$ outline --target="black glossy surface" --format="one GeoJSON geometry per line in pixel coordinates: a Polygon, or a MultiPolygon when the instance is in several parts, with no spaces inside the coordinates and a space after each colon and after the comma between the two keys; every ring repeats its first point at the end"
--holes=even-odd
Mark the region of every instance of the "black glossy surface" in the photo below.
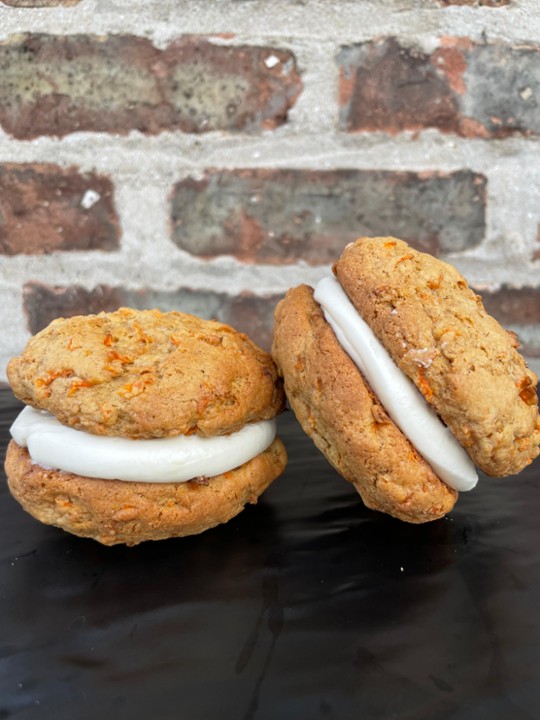
{"type": "MultiPolygon", "coordinates": [[[[539,526],[540,466],[537,462],[517,478],[483,481],[475,492],[463,495],[451,517],[425,526],[409,526],[364,509],[353,489],[333,472],[288,413],[281,417],[281,434],[289,449],[290,465],[256,507],[250,507],[230,523],[200,536],[137,546],[107,548],[42,525],[26,515],[10,497],[2,477],[0,495],[0,718],[98,718],[207,720],[211,718],[266,720],[331,718],[493,720],[540,718],[540,530],[539,526]]],[[[1,454],[16,406],[8,391],[0,392],[1,454]]]]}

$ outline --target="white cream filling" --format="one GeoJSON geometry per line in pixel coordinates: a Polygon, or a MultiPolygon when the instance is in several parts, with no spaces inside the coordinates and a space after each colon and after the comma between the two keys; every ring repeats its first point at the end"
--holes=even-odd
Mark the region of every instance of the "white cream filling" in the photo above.
{"type": "Polygon", "coordinates": [[[351,303],[338,281],[332,277],[326,277],[319,282],[313,296],[322,307],[326,318],[343,348],[355,363],[392,419],[435,472],[446,484],[458,491],[469,491],[476,485],[478,477],[471,459],[449,430],[430,407],[416,387],[399,368],[351,303]]]}
{"type": "Polygon", "coordinates": [[[236,432],[229,435],[204,438],[197,435],[135,440],[126,438],[94,435],[64,426],[51,414],[26,406],[11,427],[11,435],[17,444],[27,448],[33,462],[47,468],[52,468],[92,478],[113,479],[154,483],[183,482],[199,477],[212,477],[234,469],[257,456],[269,447],[276,435],[276,424],[275,419],[248,424],[236,432]]]}

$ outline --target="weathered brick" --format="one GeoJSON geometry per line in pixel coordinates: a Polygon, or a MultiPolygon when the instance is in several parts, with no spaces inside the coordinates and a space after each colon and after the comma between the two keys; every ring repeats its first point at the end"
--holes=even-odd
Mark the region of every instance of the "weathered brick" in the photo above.
{"type": "Polygon", "coordinates": [[[170,130],[198,133],[215,130],[257,132],[282,124],[303,87],[291,52],[268,47],[226,46],[201,37],[183,36],[163,50],[156,48],[147,38],[124,35],[98,37],[81,35],[57,36],[36,34],[12,37],[0,44],[0,122],[6,131],[17,138],[26,139],[44,135],[62,136],[77,131],[98,131],[121,134],[134,130],[149,134],[170,130]]]}
{"type": "Polygon", "coordinates": [[[467,69],[464,79],[466,88],[472,88],[465,92],[462,101],[463,114],[477,122],[486,130],[487,134],[496,137],[503,137],[514,132],[522,133],[526,135],[540,134],[540,113],[538,109],[540,98],[540,47],[513,48],[501,43],[474,46],[467,55],[467,69]]]}
{"type": "Polygon", "coordinates": [[[407,129],[420,129],[424,127],[436,127],[442,130],[455,130],[458,124],[458,109],[455,95],[428,56],[419,50],[403,48],[394,38],[373,41],[350,47],[343,48],[338,57],[340,69],[340,104],[342,108],[340,118],[341,129],[352,131],[384,130],[388,132],[397,132],[407,129]]]}
{"type": "Polygon", "coordinates": [[[37,333],[57,317],[70,317],[81,314],[96,313],[103,311],[113,311],[122,305],[117,289],[106,286],[100,285],[90,291],[80,286],[56,287],[37,282],[28,282],[23,289],[23,305],[27,320],[28,329],[33,334],[37,333]]]}
{"type": "Polygon", "coordinates": [[[240,330],[246,334],[264,349],[270,350],[272,343],[275,307],[284,294],[279,294],[261,297],[246,292],[232,298],[222,309],[219,316],[220,320],[240,330]]]}
{"type": "Polygon", "coordinates": [[[485,229],[486,178],[466,170],[448,174],[353,170],[320,171],[296,170],[243,169],[239,170],[208,170],[202,179],[187,178],[175,185],[171,199],[172,237],[177,246],[197,256],[207,258],[230,253],[242,261],[276,264],[303,260],[313,265],[330,263],[339,255],[346,244],[360,235],[397,235],[419,248],[437,254],[473,247],[482,241],[485,229]]]}
{"type": "Polygon", "coordinates": [[[429,127],[470,137],[504,137],[511,134],[540,135],[540,114],[537,109],[540,92],[540,46],[511,46],[501,42],[474,44],[467,38],[443,38],[440,47],[430,54],[411,48],[401,46],[395,38],[386,38],[341,49],[338,59],[340,70],[340,128],[349,131],[382,131],[396,133],[405,130],[417,131],[429,127]]]}
{"type": "Polygon", "coordinates": [[[65,169],[54,165],[38,164],[0,164],[0,254],[38,254],[69,250],[113,250],[119,246],[119,223],[113,201],[113,185],[109,178],[91,173],[79,173],[76,168],[65,169]]]}
{"type": "Polygon", "coordinates": [[[210,319],[217,319],[228,324],[245,333],[263,348],[270,350],[273,328],[274,307],[283,295],[260,297],[245,293],[235,297],[210,291],[181,288],[175,291],[130,290],[122,287],[98,286],[91,290],[78,286],[51,286],[36,282],[25,284],[23,295],[24,308],[28,321],[28,329],[33,334],[44,328],[56,317],[70,317],[74,315],[112,311],[122,306],[126,306],[141,309],[159,308],[164,311],[175,310],[189,313],[210,319]]]}
{"type": "Polygon", "coordinates": [[[492,293],[481,292],[486,310],[497,317],[502,324],[540,324],[540,288],[529,287],[513,288],[503,285],[500,289],[492,293]]]}
{"type": "Polygon", "coordinates": [[[495,292],[480,291],[486,310],[500,321],[504,327],[515,329],[521,342],[523,352],[532,357],[540,357],[540,287],[534,287],[512,288],[504,285],[495,292]]]}

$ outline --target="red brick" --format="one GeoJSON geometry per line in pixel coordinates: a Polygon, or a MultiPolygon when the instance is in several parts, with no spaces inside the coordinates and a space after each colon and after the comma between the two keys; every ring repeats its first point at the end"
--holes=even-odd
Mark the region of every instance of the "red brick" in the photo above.
{"type": "Polygon", "coordinates": [[[230,254],[242,261],[276,264],[303,260],[313,265],[330,263],[339,255],[346,244],[360,235],[398,235],[419,248],[437,254],[473,247],[482,241],[485,228],[486,181],[484,177],[467,171],[446,174],[351,170],[335,171],[244,169],[240,170],[208,170],[202,179],[186,178],[175,186],[171,199],[172,237],[177,246],[199,257],[208,258],[230,254]]]}
{"type": "Polygon", "coordinates": [[[340,103],[343,109],[341,127],[351,131],[363,131],[384,130],[388,132],[397,132],[407,129],[417,130],[426,127],[436,127],[445,131],[455,130],[458,126],[458,106],[453,92],[425,53],[400,46],[394,38],[375,41],[343,49],[339,56],[340,72],[340,103]]]}
{"type": "Polygon", "coordinates": [[[38,282],[29,282],[23,288],[23,304],[28,323],[28,330],[33,334],[37,333],[57,317],[71,317],[76,315],[115,310],[122,305],[120,296],[116,289],[106,286],[100,285],[90,291],[80,286],[54,287],[38,282]]]}
{"type": "Polygon", "coordinates": [[[183,36],[163,50],[156,48],[147,38],[125,35],[99,37],[82,35],[58,36],[37,34],[13,37],[0,44],[0,123],[7,132],[18,138],[26,139],[44,135],[62,136],[82,130],[126,134],[132,130],[153,134],[166,130],[194,133],[217,130],[256,132],[276,127],[286,121],[288,112],[301,91],[302,85],[292,53],[270,47],[215,45],[205,37],[183,36]]]}
{"type": "Polygon", "coordinates": [[[283,295],[274,295],[263,297],[259,297],[247,292],[233,298],[225,304],[220,314],[220,320],[229,324],[246,334],[264,349],[270,350],[272,343],[275,307],[283,295]]]}
{"type": "Polygon", "coordinates": [[[482,293],[484,304],[487,310],[492,314],[497,317],[502,324],[540,324],[540,288],[527,287],[519,288],[513,288],[503,285],[500,289],[492,293],[482,293]]]}
{"type": "Polygon", "coordinates": [[[113,203],[113,185],[109,178],[91,173],[81,174],[74,168],[64,169],[54,165],[36,164],[0,164],[0,254],[38,254],[70,250],[115,250],[119,244],[119,223],[113,203]]]}
{"type": "Polygon", "coordinates": [[[533,287],[513,288],[503,285],[500,289],[494,292],[480,291],[486,311],[495,316],[504,327],[511,328],[515,327],[522,342],[523,353],[533,357],[540,357],[540,287],[533,287]],[[526,327],[535,332],[527,334],[533,338],[526,343],[520,335],[518,327],[526,327]]]}
{"type": "Polygon", "coordinates": [[[415,48],[401,46],[395,38],[386,38],[341,49],[338,59],[340,70],[340,128],[349,131],[384,131],[390,133],[436,128],[443,132],[453,132],[467,137],[498,138],[513,134],[540,135],[540,113],[536,112],[540,89],[540,46],[513,46],[500,42],[474,44],[466,38],[442,38],[440,47],[429,55],[415,48]]]}
{"type": "Polygon", "coordinates": [[[251,339],[266,350],[270,350],[273,327],[274,308],[282,295],[257,297],[245,292],[237,297],[211,291],[181,288],[171,292],[144,289],[136,291],[121,287],[99,286],[89,291],[80,286],[51,286],[35,282],[25,284],[23,295],[24,308],[28,321],[28,329],[33,334],[44,328],[56,317],[70,317],[74,315],[112,311],[123,305],[139,309],[159,308],[164,311],[175,310],[189,313],[210,319],[218,319],[249,335],[251,339]]]}

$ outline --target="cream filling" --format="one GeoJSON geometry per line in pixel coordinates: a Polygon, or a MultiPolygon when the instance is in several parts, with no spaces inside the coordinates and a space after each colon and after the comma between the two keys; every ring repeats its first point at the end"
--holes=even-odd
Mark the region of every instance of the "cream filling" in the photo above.
{"type": "Polygon", "coordinates": [[[197,435],[150,439],[134,439],[106,436],[97,436],[62,425],[52,414],[25,406],[9,431],[18,445],[26,447],[33,462],[47,468],[52,468],[92,478],[113,479],[154,483],[183,482],[199,477],[212,477],[234,469],[257,456],[269,447],[276,435],[276,424],[275,419],[248,424],[236,432],[229,435],[204,438],[197,435]]]}
{"type": "Polygon", "coordinates": [[[476,485],[478,477],[471,459],[449,430],[427,403],[417,388],[398,367],[352,304],[337,280],[331,276],[320,280],[313,296],[322,307],[326,318],[341,345],[355,363],[392,419],[419,453],[446,484],[458,491],[469,491],[476,485]]]}

